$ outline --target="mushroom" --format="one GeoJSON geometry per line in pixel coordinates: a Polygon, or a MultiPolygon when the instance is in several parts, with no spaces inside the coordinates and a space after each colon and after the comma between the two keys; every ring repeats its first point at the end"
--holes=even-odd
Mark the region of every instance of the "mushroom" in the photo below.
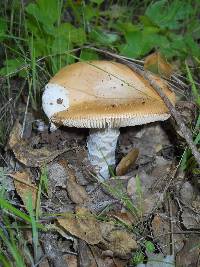
{"type": "MultiPolygon", "coordinates": [[[[46,86],[42,99],[43,105],[43,109],[53,125],[52,129],[58,126],[63,125],[71,127],[90,128],[90,133],[87,139],[88,157],[92,165],[95,166],[97,176],[102,179],[109,179],[109,170],[108,166],[115,165],[115,153],[120,127],[132,126],[144,124],[156,121],[164,121],[170,117],[169,111],[163,101],[145,79],[141,77],[128,67],[122,64],[110,61],[105,61],[80,62],[67,66],[60,70],[49,82],[46,86]]],[[[175,95],[168,87],[165,81],[153,74],[152,79],[159,85],[170,100],[175,104],[175,95]]]]}

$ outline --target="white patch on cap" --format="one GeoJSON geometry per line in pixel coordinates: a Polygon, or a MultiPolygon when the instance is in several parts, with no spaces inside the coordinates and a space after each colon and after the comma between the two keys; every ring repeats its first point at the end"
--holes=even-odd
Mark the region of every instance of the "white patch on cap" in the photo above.
{"type": "Polygon", "coordinates": [[[49,119],[56,113],[62,111],[63,111],[69,108],[69,93],[67,89],[57,84],[50,83],[45,86],[45,90],[42,97],[42,106],[45,113],[49,119]]]}

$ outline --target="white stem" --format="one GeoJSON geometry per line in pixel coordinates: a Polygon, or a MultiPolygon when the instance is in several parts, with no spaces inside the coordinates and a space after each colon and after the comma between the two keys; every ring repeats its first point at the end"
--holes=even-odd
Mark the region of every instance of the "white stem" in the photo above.
{"type": "Polygon", "coordinates": [[[88,156],[89,159],[91,164],[96,167],[98,178],[101,179],[108,179],[110,175],[109,174],[109,170],[108,166],[113,165],[115,165],[115,153],[118,137],[120,133],[118,128],[106,128],[104,129],[92,129],[90,130],[90,134],[87,140],[88,156]]]}

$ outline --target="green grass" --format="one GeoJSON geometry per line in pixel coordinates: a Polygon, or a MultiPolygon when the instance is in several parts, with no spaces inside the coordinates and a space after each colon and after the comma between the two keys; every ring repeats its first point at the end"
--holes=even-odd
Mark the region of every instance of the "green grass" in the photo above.
{"type": "MultiPolygon", "coordinates": [[[[194,102],[195,102],[198,108],[197,113],[197,117],[195,125],[193,129],[193,139],[195,144],[199,147],[200,145],[200,113],[199,109],[200,105],[200,90],[196,85],[196,83],[193,77],[193,75],[187,63],[185,63],[186,67],[187,75],[189,83],[190,81],[191,90],[192,88],[192,93],[194,98],[194,102]]],[[[200,171],[192,154],[190,150],[191,149],[186,148],[183,154],[181,161],[181,166],[183,170],[192,172],[194,174],[199,174],[200,172],[200,171]]]]}

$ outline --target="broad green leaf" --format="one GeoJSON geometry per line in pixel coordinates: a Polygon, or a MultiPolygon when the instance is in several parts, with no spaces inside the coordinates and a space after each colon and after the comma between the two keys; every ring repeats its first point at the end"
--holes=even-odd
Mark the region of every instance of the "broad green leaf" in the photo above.
{"type": "Polygon", "coordinates": [[[60,14],[60,1],[50,0],[38,0],[34,3],[30,3],[25,9],[27,13],[31,15],[38,21],[47,26],[51,24],[53,24],[58,21],[60,14]]]}
{"type": "Polygon", "coordinates": [[[167,42],[167,38],[164,36],[158,34],[158,29],[153,27],[145,27],[143,31],[139,31],[139,30],[131,32],[128,32],[125,34],[126,44],[121,46],[120,49],[120,53],[125,56],[137,58],[142,56],[148,53],[154,48],[158,48],[167,42]]]}
{"type": "Polygon", "coordinates": [[[94,28],[91,32],[89,36],[90,38],[98,44],[106,45],[110,45],[114,43],[119,40],[119,36],[115,33],[112,33],[101,30],[103,29],[98,28],[94,28]]]}
{"type": "Polygon", "coordinates": [[[188,55],[196,57],[200,57],[200,49],[199,45],[190,34],[187,34],[184,39],[184,41],[187,47],[188,51],[188,55]]]}
{"type": "Polygon", "coordinates": [[[171,29],[173,30],[180,29],[182,26],[183,21],[193,12],[191,3],[183,2],[179,0],[172,1],[171,4],[166,0],[161,0],[155,2],[148,7],[145,13],[146,17],[147,15],[151,21],[157,25],[162,29],[171,29]]]}
{"type": "Polygon", "coordinates": [[[56,30],[55,35],[55,39],[60,37],[61,39],[66,41],[67,42],[71,42],[75,44],[82,45],[86,41],[86,37],[85,32],[83,28],[77,28],[73,26],[69,23],[62,23],[56,30]]]}
{"type": "Polygon", "coordinates": [[[90,21],[92,18],[100,16],[99,15],[99,9],[93,7],[89,5],[86,5],[83,10],[84,14],[84,18],[86,21],[90,21]]]}
{"type": "Polygon", "coordinates": [[[118,22],[117,24],[116,22],[115,28],[120,31],[124,33],[139,31],[140,29],[138,25],[135,25],[129,22],[124,23],[120,22],[118,22]]]}
{"type": "Polygon", "coordinates": [[[34,40],[35,56],[36,58],[42,56],[46,56],[50,54],[50,51],[52,43],[51,41],[46,39],[46,40],[41,38],[37,38],[34,40]]]}
{"type": "Polygon", "coordinates": [[[75,44],[80,46],[84,44],[86,40],[86,38],[85,31],[81,28],[76,28],[70,24],[68,23],[63,23],[58,27],[53,40],[51,49],[53,54],[60,53],[58,54],[63,53],[71,49],[72,49],[72,44],[75,44]]]}
{"type": "MultiPolygon", "coordinates": [[[[129,13],[129,9],[128,7],[124,5],[124,6],[116,4],[109,6],[109,9],[105,9],[107,10],[101,12],[101,15],[108,16],[110,20],[111,19],[119,19],[123,17],[121,16],[127,16],[128,11],[129,13]]],[[[129,21],[128,19],[127,21],[129,21]]]]}
{"type": "Polygon", "coordinates": [[[105,0],[90,0],[92,4],[93,3],[94,3],[98,5],[102,4],[104,1],[105,0]]]}
{"type": "Polygon", "coordinates": [[[6,21],[2,18],[0,18],[0,41],[1,41],[6,38],[5,34],[6,35],[7,28],[7,24],[6,21]]]}
{"type": "Polygon", "coordinates": [[[94,51],[88,50],[83,49],[85,50],[82,50],[80,55],[80,59],[85,60],[83,61],[97,60],[99,59],[99,55],[94,51]]]}
{"type": "MultiPolygon", "coordinates": [[[[12,76],[13,76],[17,74],[22,67],[23,67],[25,63],[23,59],[21,58],[16,58],[14,59],[9,59],[5,60],[4,65],[5,66],[0,69],[0,75],[3,76],[7,76],[5,75],[12,76]]],[[[24,73],[21,70],[21,72],[22,77],[24,73]]]]}

